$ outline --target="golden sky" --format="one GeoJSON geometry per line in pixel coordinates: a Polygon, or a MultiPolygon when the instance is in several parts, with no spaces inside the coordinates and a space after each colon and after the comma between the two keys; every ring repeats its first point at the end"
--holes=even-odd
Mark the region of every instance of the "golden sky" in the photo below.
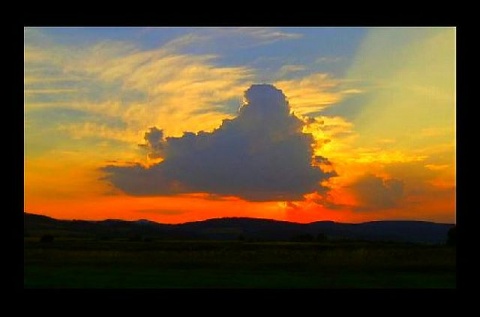
{"type": "Polygon", "coordinates": [[[220,217],[252,217],[304,222],[327,220],[350,222],[382,220],[420,220],[455,223],[455,28],[25,28],[25,211],[65,219],[146,219],[166,223],[176,223],[220,217]],[[255,84],[272,84],[280,92],[256,85],[249,96],[244,94],[255,84]]]}

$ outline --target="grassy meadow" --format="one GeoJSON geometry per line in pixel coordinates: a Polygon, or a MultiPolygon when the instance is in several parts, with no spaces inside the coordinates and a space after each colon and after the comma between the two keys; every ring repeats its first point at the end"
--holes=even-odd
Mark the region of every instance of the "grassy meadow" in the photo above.
{"type": "Polygon", "coordinates": [[[456,288],[456,273],[455,248],[439,245],[429,245],[352,241],[296,242],[201,241],[170,241],[166,240],[134,241],[123,239],[106,240],[83,238],[58,238],[51,242],[41,242],[39,237],[24,237],[24,288],[288,288],[456,288]]]}

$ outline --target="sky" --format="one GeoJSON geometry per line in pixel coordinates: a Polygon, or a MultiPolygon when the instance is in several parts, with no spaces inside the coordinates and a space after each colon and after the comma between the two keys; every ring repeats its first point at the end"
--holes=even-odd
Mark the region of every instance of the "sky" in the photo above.
{"type": "Polygon", "coordinates": [[[305,223],[324,220],[353,223],[382,220],[415,220],[451,223],[456,222],[455,131],[455,28],[277,27],[84,27],[25,27],[24,32],[24,209],[28,212],[64,219],[119,219],[132,220],[145,219],[165,223],[178,223],[223,217],[255,217],[305,223]]]}

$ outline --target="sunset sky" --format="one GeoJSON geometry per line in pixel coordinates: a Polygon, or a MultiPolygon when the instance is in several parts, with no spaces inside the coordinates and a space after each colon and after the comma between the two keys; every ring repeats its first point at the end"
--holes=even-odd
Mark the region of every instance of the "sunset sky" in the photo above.
{"type": "Polygon", "coordinates": [[[303,222],[329,220],[354,223],[377,220],[419,220],[455,223],[455,28],[245,28],[147,28],[47,28],[27,27],[24,32],[25,54],[24,98],[25,120],[25,211],[63,219],[147,219],[168,224],[222,217],[251,217],[303,222]]]}

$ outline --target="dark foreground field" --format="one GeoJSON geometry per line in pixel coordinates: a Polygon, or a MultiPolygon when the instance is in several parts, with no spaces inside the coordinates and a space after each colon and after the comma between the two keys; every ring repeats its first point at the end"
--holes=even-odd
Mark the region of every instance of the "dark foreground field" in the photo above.
{"type": "Polygon", "coordinates": [[[450,247],[371,242],[330,242],[318,243],[217,241],[129,241],[115,240],[105,241],[90,239],[61,239],[45,243],[33,238],[25,238],[24,251],[24,287],[29,288],[308,288],[455,288],[456,283],[455,268],[455,249],[450,247]]]}

